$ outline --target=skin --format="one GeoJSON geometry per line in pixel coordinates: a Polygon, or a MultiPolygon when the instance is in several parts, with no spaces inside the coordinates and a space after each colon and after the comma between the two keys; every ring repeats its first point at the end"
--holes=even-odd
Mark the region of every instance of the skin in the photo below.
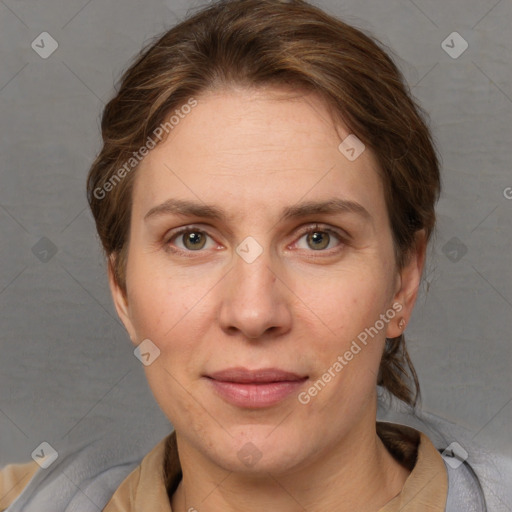
{"type": "Polygon", "coordinates": [[[160,356],[144,370],[158,404],[176,429],[183,479],[172,499],[172,511],[179,512],[195,507],[199,512],[222,511],[376,511],[400,492],[409,473],[388,452],[376,434],[376,380],[385,338],[400,335],[399,319],[409,320],[417,294],[425,256],[424,232],[418,232],[417,245],[406,267],[399,272],[395,265],[392,237],[376,160],[369,147],[352,163],[337,148],[349,133],[342,125],[334,125],[324,104],[315,95],[291,95],[276,89],[232,89],[207,93],[197,98],[199,104],[176,126],[167,139],[150,152],[137,171],[133,197],[125,295],[115,281],[109,266],[109,279],[115,306],[135,346],[148,337],[160,350],[160,356]],[[300,391],[308,390],[349,347],[358,334],[374,324],[396,302],[404,308],[307,404],[300,403],[295,393],[270,408],[252,409],[237,407],[219,397],[202,375],[234,366],[253,368],[274,367],[309,376],[300,391]],[[280,220],[281,209],[301,202],[326,200],[335,197],[359,202],[372,215],[369,221],[353,213],[315,214],[304,218],[280,220]],[[228,213],[225,221],[169,214],[144,220],[147,211],[171,198],[214,204],[228,213]],[[199,250],[184,244],[184,236],[172,237],[176,227],[189,226],[205,231],[206,243],[199,250]],[[263,247],[263,254],[249,264],[235,252],[238,245],[250,235],[263,247]],[[250,441],[262,457],[250,468],[236,455],[250,441]],[[317,225],[330,244],[319,250],[303,230],[317,225]],[[345,240],[326,236],[325,227],[349,233],[345,240]]]}

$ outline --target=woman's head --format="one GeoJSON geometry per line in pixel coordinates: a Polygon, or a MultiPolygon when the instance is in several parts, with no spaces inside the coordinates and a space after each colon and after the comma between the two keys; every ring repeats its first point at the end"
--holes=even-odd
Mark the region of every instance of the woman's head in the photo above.
{"type": "Polygon", "coordinates": [[[283,422],[278,430],[298,451],[285,453],[291,466],[320,444],[344,435],[372,415],[376,382],[411,404],[416,399],[406,374],[409,362],[398,320],[410,317],[423,267],[424,251],[435,224],[434,206],[440,191],[438,161],[430,134],[393,61],[370,37],[302,1],[243,0],[218,2],[176,26],[150,45],[123,75],[117,96],[106,105],[102,121],[103,147],[88,176],[88,197],[103,247],[109,258],[109,272],[116,305],[134,344],[148,338],[160,349],[160,357],[145,370],[156,398],[177,429],[187,427],[223,448],[214,431],[237,444],[252,438],[263,446],[279,417],[283,422]],[[206,376],[229,367],[261,368],[276,366],[307,378],[301,401],[290,397],[268,408],[239,407],[219,397],[206,376]],[[316,430],[317,436],[307,442],[291,430],[292,418],[316,430]],[[175,235],[179,226],[189,226],[187,237],[175,235]],[[176,206],[189,207],[186,214],[176,214],[176,206]],[[307,236],[304,228],[316,228],[307,236]]]}

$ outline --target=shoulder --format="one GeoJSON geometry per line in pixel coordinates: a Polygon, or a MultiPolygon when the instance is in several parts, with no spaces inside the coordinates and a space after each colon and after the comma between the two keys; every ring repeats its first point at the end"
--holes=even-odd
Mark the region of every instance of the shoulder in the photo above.
{"type": "Polygon", "coordinates": [[[10,464],[0,469],[0,511],[3,511],[14,502],[17,497],[21,494],[37,471],[40,469],[39,465],[34,461],[16,464],[10,464]]]}
{"type": "Polygon", "coordinates": [[[144,459],[151,454],[161,451],[163,440],[158,429],[151,428],[120,431],[118,426],[115,428],[98,431],[72,439],[54,447],[58,454],[57,458],[47,468],[40,468],[35,461],[23,464],[12,464],[0,470],[0,512],[62,512],[66,510],[79,510],[83,512],[96,512],[104,508],[120,487],[125,490],[138,486],[139,473],[144,459]]]}
{"type": "Polygon", "coordinates": [[[379,418],[412,427],[426,435],[442,456],[448,476],[448,496],[446,510],[449,512],[463,510],[467,512],[479,512],[487,510],[491,512],[510,511],[505,506],[512,502],[512,458],[506,455],[490,451],[477,443],[474,439],[474,434],[461,426],[453,423],[446,419],[433,414],[412,410],[403,404],[392,400],[392,403],[379,403],[379,418]]]}
{"type": "Polygon", "coordinates": [[[474,438],[474,433],[441,417],[431,414],[423,413],[419,417],[430,438],[435,439],[436,448],[441,452],[447,468],[449,484],[447,511],[458,510],[454,503],[464,504],[466,512],[495,511],[509,511],[508,505],[512,502],[512,489],[510,485],[512,481],[512,458],[504,454],[489,450],[478,443],[474,438]]]}
{"type": "Polygon", "coordinates": [[[512,481],[512,458],[483,448],[469,438],[460,435],[453,438],[443,453],[443,457],[447,466],[450,492],[447,507],[447,511],[458,510],[452,503],[465,503],[467,512],[490,511],[494,512],[509,511],[508,507],[512,500],[512,489],[510,485],[512,481]]]}

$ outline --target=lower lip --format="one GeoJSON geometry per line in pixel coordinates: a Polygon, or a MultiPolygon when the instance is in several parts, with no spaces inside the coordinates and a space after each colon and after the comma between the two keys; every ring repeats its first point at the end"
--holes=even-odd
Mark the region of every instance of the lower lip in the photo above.
{"type": "Polygon", "coordinates": [[[208,378],[208,380],[214,388],[217,393],[226,401],[238,407],[251,408],[260,408],[272,406],[277,404],[292,394],[296,394],[306,379],[295,381],[285,381],[265,383],[240,383],[220,381],[208,378]]]}

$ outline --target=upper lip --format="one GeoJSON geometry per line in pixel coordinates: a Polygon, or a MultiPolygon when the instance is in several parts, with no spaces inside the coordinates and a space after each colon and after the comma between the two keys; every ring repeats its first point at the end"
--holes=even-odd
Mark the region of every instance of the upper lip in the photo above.
{"type": "Polygon", "coordinates": [[[288,381],[294,381],[303,380],[308,377],[275,368],[264,368],[251,370],[241,367],[235,367],[205,375],[208,377],[217,381],[241,383],[252,383],[288,381]]]}

